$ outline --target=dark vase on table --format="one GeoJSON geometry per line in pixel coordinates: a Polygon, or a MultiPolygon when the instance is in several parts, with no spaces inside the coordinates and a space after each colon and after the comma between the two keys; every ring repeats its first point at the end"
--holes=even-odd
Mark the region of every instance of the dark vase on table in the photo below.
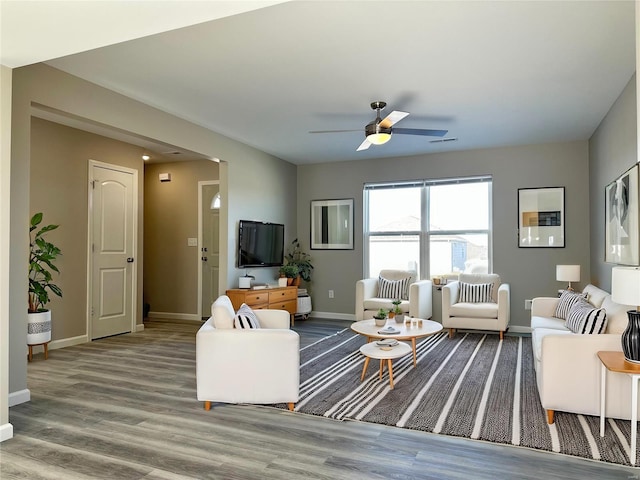
{"type": "Polygon", "coordinates": [[[640,312],[635,310],[630,310],[627,312],[628,316],[628,324],[621,336],[622,349],[626,360],[633,363],[640,363],[640,312]]]}

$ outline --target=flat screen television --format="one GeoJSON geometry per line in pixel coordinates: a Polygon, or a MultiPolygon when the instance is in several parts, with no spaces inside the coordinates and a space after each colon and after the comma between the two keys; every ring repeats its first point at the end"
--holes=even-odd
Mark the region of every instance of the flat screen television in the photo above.
{"type": "Polygon", "coordinates": [[[244,220],[240,220],[239,224],[238,247],[238,268],[282,266],[284,258],[284,225],[274,223],[244,220]]]}

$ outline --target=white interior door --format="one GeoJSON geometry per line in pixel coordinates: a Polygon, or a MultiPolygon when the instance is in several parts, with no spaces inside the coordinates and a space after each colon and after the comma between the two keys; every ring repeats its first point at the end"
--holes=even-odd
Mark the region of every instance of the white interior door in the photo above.
{"type": "Polygon", "coordinates": [[[201,307],[202,317],[207,319],[211,311],[211,305],[218,295],[219,285],[219,265],[220,260],[219,237],[219,214],[220,208],[215,208],[213,203],[216,196],[219,192],[219,184],[202,184],[201,203],[201,223],[202,233],[200,246],[201,262],[201,290],[202,294],[201,307]]]}
{"type": "Polygon", "coordinates": [[[90,250],[91,285],[90,306],[91,340],[103,337],[132,331],[134,318],[134,269],[135,225],[134,204],[135,172],[128,169],[92,164],[90,170],[90,240],[92,244],[90,250]]]}

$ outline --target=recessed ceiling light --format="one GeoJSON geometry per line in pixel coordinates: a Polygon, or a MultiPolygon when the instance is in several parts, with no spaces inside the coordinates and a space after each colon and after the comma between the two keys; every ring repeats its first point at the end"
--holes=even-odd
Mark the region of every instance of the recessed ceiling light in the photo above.
{"type": "Polygon", "coordinates": [[[145,154],[146,155],[142,155],[142,159],[145,161],[149,160],[151,158],[150,156],[145,154]]]}

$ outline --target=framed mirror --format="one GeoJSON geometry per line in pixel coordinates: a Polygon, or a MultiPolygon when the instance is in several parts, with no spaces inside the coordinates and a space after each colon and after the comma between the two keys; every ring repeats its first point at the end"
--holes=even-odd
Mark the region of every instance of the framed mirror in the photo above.
{"type": "Polygon", "coordinates": [[[315,200],[311,201],[311,249],[353,249],[353,199],[339,199],[335,200],[315,200]]]}
{"type": "Polygon", "coordinates": [[[518,189],[518,230],[519,248],[565,248],[565,238],[564,187],[553,187],[551,188],[524,188],[518,189]]]}

